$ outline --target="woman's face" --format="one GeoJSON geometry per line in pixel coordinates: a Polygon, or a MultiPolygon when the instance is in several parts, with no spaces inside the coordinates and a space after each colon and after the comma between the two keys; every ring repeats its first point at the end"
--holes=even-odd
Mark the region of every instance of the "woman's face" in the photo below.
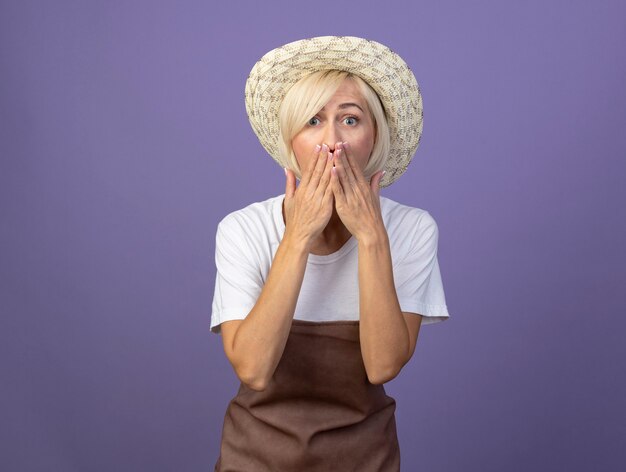
{"type": "Polygon", "coordinates": [[[315,156],[314,151],[315,145],[327,144],[330,151],[334,153],[337,142],[348,142],[351,147],[350,156],[363,172],[373,149],[375,138],[375,126],[366,101],[362,96],[356,84],[351,80],[345,79],[330,100],[305,126],[292,140],[292,147],[301,170],[308,168],[308,162],[315,156]]]}

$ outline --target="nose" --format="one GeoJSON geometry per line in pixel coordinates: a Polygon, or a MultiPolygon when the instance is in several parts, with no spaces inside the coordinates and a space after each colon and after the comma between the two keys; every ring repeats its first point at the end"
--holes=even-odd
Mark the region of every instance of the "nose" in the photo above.
{"type": "Polygon", "coordinates": [[[335,149],[335,143],[342,141],[340,133],[335,124],[329,124],[326,129],[323,137],[324,141],[322,142],[328,145],[330,151],[334,153],[335,149]]]}

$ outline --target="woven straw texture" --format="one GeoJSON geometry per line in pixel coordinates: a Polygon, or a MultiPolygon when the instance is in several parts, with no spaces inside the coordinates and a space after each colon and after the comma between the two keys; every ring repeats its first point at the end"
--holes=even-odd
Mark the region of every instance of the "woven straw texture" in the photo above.
{"type": "Polygon", "coordinates": [[[369,84],[379,95],[387,116],[390,131],[391,147],[385,174],[379,187],[388,186],[400,177],[406,170],[419,144],[422,132],[423,114],[422,100],[418,84],[411,70],[402,58],[387,47],[375,41],[350,36],[324,36],[292,42],[268,52],[254,65],[246,82],[245,93],[246,110],[252,127],[262,145],[276,162],[280,164],[278,142],[280,133],[279,126],[279,108],[286,93],[302,77],[319,70],[335,69],[347,71],[359,76],[369,84]]]}

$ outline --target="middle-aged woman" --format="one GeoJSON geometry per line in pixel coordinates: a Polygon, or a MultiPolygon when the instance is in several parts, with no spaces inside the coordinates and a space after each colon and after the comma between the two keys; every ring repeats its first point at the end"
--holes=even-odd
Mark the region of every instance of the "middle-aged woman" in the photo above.
{"type": "Polygon", "coordinates": [[[419,144],[422,128],[422,102],[419,87],[411,70],[400,57],[382,44],[359,37],[315,37],[290,43],[266,53],[253,68],[246,84],[246,107],[252,128],[271,157],[286,170],[285,193],[234,211],[219,221],[216,237],[216,279],[210,330],[221,334],[225,353],[241,383],[225,414],[216,471],[324,471],[399,471],[400,457],[395,418],[395,400],[387,395],[382,384],[396,377],[413,355],[421,325],[449,318],[437,258],[438,226],[428,211],[404,205],[379,195],[379,191],[403,175],[419,144]]]}

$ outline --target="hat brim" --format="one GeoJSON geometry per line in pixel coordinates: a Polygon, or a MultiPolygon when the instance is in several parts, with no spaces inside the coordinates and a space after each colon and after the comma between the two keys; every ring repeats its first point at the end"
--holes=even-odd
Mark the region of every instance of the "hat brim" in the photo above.
{"type": "Polygon", "coordinates": [[[349,36],[325,36],[294,41],[268,52],[254,65],[246,82],[245,93],[246,110],[252,127],[262,145],[274,160],[280,164],[278,142],[280,134],[279,117],[279,108],[288,90],[302,78],[316,71],[334,69],[350,72],[364,79],[379,96],[387,117],[390,134],[390,149],[385,174],[380,183],[381,188],[390,185],[405,172],[419,145],[423,126],[423,110],[421,93],[414,74],[402,58],[387,47],[375,41],[349,36]]]}

